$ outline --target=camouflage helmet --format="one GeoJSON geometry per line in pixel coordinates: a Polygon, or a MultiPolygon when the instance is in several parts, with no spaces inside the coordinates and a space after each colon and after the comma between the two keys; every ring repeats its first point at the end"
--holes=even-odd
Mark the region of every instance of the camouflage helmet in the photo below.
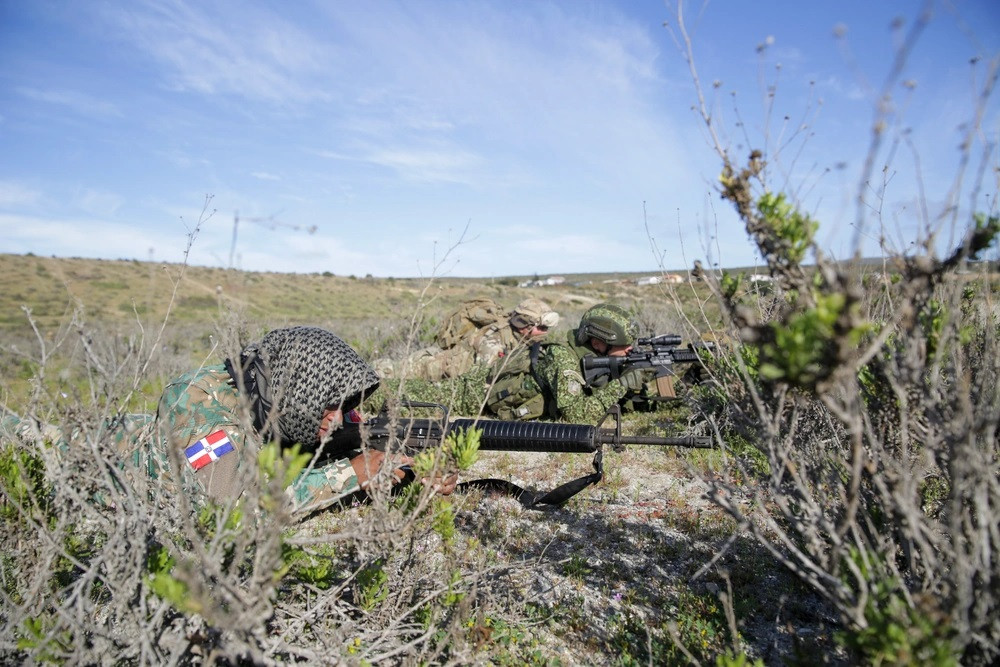
{"type": "Polygon", "coordinates": [[[582,317],[576,332],[577,343],[583,345],[589,342],[590,338],[596,338],[612,346],[624,346],[634,344],[638,334],[638,326],[630,317],[626,310],[616,305],[604,303],[593,306],[582,317]]]}

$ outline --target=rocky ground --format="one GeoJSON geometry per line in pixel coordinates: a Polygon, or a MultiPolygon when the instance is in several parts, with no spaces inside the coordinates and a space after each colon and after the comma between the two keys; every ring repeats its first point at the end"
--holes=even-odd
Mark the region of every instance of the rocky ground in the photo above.
{"type": "MultiPolygon", "coordinates": [[[[503,588],[510,596],[508,618],[521,627],[520,640],[538,660],[552,664],[686,664],[695,661],[713,665],[716,654],[743,652],[768,664],[794,663],[797,657],[815,665],[817,654],[830,664],[845,661],[832,640],[833,617],[822,601],[776,564],[769,554],[706,498],[705,459],[691,461],[693,455],[655,448],[630,447],[624,452],[605,453],[605,481],[585,489],[561,508],[529,509],[509,495],[473,491],[454,494],[459,550],[480,550],[481,561],[504,572],[503,588]]],[[[479,460],[462,479],[500,478],[540,493],[592,471],[590,455],[480,452],[479,460]]]]}

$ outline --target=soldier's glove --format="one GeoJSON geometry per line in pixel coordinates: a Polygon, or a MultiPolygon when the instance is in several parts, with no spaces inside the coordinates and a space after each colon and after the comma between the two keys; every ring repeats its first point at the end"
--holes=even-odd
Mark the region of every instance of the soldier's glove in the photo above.
{"type": "Polygon", "coordinates": [[[627,371],[620,376],[619,381],[629,392],[634,394],[641,393],[644,389],[647,379],[642,369],[634,368],[627,371]]]}

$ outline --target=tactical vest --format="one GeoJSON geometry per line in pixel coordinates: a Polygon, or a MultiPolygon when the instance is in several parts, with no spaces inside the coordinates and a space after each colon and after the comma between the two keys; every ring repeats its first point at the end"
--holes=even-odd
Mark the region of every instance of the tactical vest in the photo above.
{"type": "Polygon", "coordinates": [[[510,354],[500,359],[491,366],[487,379],[489,393],[486,402],[486,409],[502,420],[530,420],[539,418],[545,414],[545,399],[539,383],[534,374],[534,369],[542,349],[543,343],[535,343],[530,346],[520,346],[510,354]]]}
{"type": "Polygon", "coordinates": [[[436,343],[443,349],[450,349],[465,339],[470,338],[480,330],[494,323],[504,320],[506,313],[505,309],[492,299],[488,298],[478,298],[463,303],[459,308],[450,314],[442,324],[436,336],[436,343]]]}

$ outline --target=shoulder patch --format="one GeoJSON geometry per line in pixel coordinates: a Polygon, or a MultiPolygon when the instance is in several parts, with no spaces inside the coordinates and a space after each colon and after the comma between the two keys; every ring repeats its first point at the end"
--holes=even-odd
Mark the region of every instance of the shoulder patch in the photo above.
{"type": "Polygon", "coordinates": [[[235,450],[225,430],[220,429],[197,441],[184,450],[185,456],[192,467],[196,471],[217,460],[224,455],[235,450]]]}

